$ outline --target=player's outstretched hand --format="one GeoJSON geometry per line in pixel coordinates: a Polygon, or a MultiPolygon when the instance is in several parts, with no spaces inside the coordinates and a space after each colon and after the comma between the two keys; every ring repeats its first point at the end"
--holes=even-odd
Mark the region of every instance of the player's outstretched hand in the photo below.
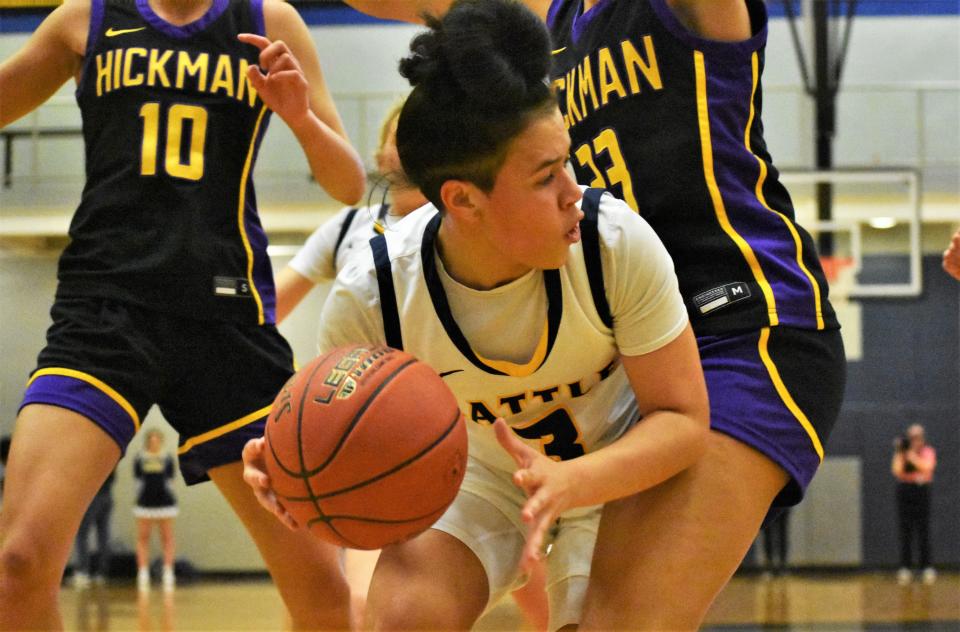
{"type": "Polygon", "coordinates": [[[564,463],[555,461],[535,450],[521,441],[502,419],[497,419],[494,428],[498,442],[512,457],[519,468],[513,475],[513,482],[525,492],[528,497],[520,515],[529,528],[520,567],[529,572],[541,558],[546,534],[561,512],[572,507],[573,490],[576,482],[571,478],[569,470],[564,463]]]}
{"type": "Polygon", "coordinates": [[[242,452],[242,457],[244,466],[243,473],[243,479],[252,489],[257,499],[264,508],[271,512],[286,526],[292,530],[298,529],[299,525],[278,500],[271,487],[270,479],[266,471],[264,456],[265,450],[265,438],[256,438],[247,442],[242,452]]]}
{"type": "Polygon", "coordinates": [[[960,229],[955,232],[948,247],[943,254],[943,267],[946,272],[956,279],[960,281],[960,229]]]}
{"type": "Polygon", "coordinates": [[[297,59],[287,45],[282,40],[272,41],[267,38],[256,34],[244,33],[237,36],[240,41],[254,46],[260,50],[259,65],[250,65],[247,70],[249,80],[267,106],[293,128],[310,115],[309,98],[309,85],[297,59]]]}

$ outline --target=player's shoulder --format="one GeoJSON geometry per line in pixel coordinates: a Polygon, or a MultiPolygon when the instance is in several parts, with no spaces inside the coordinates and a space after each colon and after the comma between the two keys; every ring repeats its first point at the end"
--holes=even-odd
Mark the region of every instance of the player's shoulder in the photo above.
{"type": "Polygon", "coordinates": [[[391,267],[398,266],[405,268],[419,263],[423,235],[429,223],[438,212],[433,205],[429,204],[407,215],[389,227],[384,233],[371,236],[370,244],[365,247],[356,248],[338,274],[337,282],[346,287],[362,292],[365,287],[376,286],[376,271],[378,262],[382,265],[388,260],[391,267]],[[379,243],[376,251],[372,243],[376,239],[379,243]]]}
{"type": "MultiPolygon", "coordinates": [[[[628,241],[658,241],[656,234],[645,219],[625,202],[607,191],[603,191],[599,198],[596,211],[596,221],[601,244],[608,248],[615,247],[619,242],[628,241]]],[[[587,202],[584,197],[579,204],[582,209],[587,202]]],[[[581,186],[585,193],[588,188],[581,186]]]]}

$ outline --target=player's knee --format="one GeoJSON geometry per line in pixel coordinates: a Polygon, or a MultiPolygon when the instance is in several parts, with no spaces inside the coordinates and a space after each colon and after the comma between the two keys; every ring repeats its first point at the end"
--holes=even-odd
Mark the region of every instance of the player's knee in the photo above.
{"type": "Polygon", "coordinates": [[[0,590],[25,591],[34,590],[43,586],[44,580],[53,575],[51,565],[47,555],[45,555],[38,544],[25,539],[14,540],[10,538],[0,546],[0,590]]]}

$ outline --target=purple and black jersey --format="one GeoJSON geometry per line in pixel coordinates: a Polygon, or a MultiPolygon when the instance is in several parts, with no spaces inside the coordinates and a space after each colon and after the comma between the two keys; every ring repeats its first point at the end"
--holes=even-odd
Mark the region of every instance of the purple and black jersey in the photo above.
{"type": "Polygon", "coordinates": [[[779,325],[818,330],[839,327],[827,297],[828,289],[811,236],[795,223],[792,201],[779,180],[762,135],[760,78],[767,30],[767,13],[761,0],[747,0],[755,35],[742,43],[723,43],[699,38],[686,29],[663,0],[601,0],[584,14],[581,0],[554,0],[547,17],[554,44],[553,83],[573,142],[571,160],[580,183],[606,188],[638,210],[657,232],[674,259],[682,293],[697,335],[713,335],[779,325]]]}
{"type": "Polygon", "coordinates": [[[246,78],[247,65],[257,64],[258,50],[237,40],[237,32],[265,33],[261,0],[214,0],[208,12],[194,23],[175,27],[153,12],[147,0],[92,0],[88,45],[76,97],[82,113],[86,153],[86,187],[70,228],[71,242],[60,260],[58,297],[104,297],[193,318],[258,324],[273,323],[275,299],[272,273],[266,252],[267,240],[257,213],[251,172],[270,114],[246,78]]]}

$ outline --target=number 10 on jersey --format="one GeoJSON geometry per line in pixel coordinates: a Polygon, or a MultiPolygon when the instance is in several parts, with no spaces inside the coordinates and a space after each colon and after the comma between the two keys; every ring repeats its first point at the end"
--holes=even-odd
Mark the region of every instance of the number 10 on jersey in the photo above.
{"type": "MultiPolygon", "coordinates": [[[[183,104],[173,104],[166,110],[166,136],[164,145],[163,164],[164,171],[170,176],[190,180],[201,180],[204,169],[204,152],[207,123],[207,111],[201,107],[183,104]],[[190,134],[188,139],[183,139],[187,120],[189,123],[190,134]],[[184,140],[188,142],[186,154],[182,151],[184,140]]],[[[152,102],[143,104],[138,115],[143,121],[143,137],[141,151],[141,176],[152,176],[157,174],[157,160],[160,142],[159,134],[162,112],[160,103],[152,102]]]]}

